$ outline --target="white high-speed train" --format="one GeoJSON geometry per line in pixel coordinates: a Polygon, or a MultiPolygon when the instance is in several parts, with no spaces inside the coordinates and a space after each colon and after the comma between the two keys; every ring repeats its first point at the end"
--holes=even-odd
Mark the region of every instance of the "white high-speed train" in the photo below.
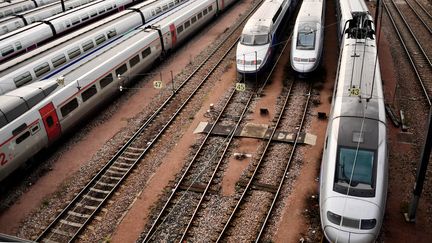
{"type": "Polygon", "coordinates": [[[115,11],[122,11],[126,6],[142,0],[96,0],[96,1],[89,3],[66,12],[46,19],[41,22],[37,22],[0,36],[0,62],[3,62],[25,52],[32,50],[45,43],[72,29],[76,29],[77,27],[94,19],[115,11]]]}
{"type": "Polygon", "coordinates": [[[0,95],[32,82],[51,77],[55,75],[60,71],[90,55],[97,50],[105,47],[125,33],[134,29],[151,21],[157,17],[188,0],[148,0],[121,12],[92,24],[74,32],[14,59],[0,65],[0,95]]]}
{"type": "MultiPolygon", "coordinates": [[[[60,13],[62,12],[62,6],[60,2],[54,2],[43,6],[10,16],[0,19],[0,35],[2,35],[25,26],[35,22],[40,21],[44,19],[60,13]]],[[[90,2],[95,0],[69,0],[64,2],[66,11],[90,2]]]]}
{"type": "Polygon", "coordinates": [[[0,18],[2,18],[8,16],[25,11],[31,9],[51,3],[52,3],[59,0],[21,0],[17,1],[11,1],[11,3],[5,3],[1,5],[0,6],[0,18]]]}
{"type": "Polygon", "coordinates": [[[385,210],[388,178],[388,163],[386,121],[384,106],[383,90],[377,54],[377,46],[373,21],[363,0],[337,0],[338,27],[340,39],[340,52],[338,69],[324,147],[320,178],[320,212],[322,228],[327,239],[332,242],[344,242],[357,243],[374,242],[379,234],[385,210]]]}
{"type": "Polygon", "coordinates": [[[150,27],[143,27],[129,33],[116,41],[115,45],[110,45],[109,49],[99,52],[75,68],[63,74],[64,82],[48,81],[43,81],[22,87],[0,97],[0,180],[3,179],[40,150],[49,146],[63,134],[68,131],[100,105],[119,91],[119,85],[126,85],[133,80],[133,76],[150,67],[152,63],[165,53],[178,46],[195,32],[218,15],[217,14],[232,4],[236,0],[190,0],[172,11],[169,16],[165,14],[152,22],[150,27]]]}
{"type": "Polygon", "coordinates": [[[304,0],[298,14],[294,28],[291,46],[290,59],[292,68],[298,73],[305,74],[314,71],[319,65],[321,58],[323,48],[325,15],[325,0],[304,0]]]}
{"type": "Polygon", "coordinates": [[[237,70],[239,73],[250,74],[257,73],[264,68],[271,58],[274,45],[278,43],[278,36],[280,28],[284,25],[283,19],[294,9],[297,2],[297,0],[266,0],[248,20],[242,32],[239,42],[237,46],[236,55],[237,70]]]}

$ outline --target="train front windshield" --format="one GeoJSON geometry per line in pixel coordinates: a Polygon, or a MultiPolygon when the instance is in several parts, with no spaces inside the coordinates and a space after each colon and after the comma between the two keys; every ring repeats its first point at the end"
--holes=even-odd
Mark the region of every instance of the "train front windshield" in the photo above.
{"type": "Polygon", "coordinates": [[[300,23],[299,25],[297,39],[297,44],[296,48],[299,50],[313,50],[315,49],[315,45],[316,33],[317,29],[313,26],[317,23],[300,23]]]}
{"type": "Polygon", "coordinates": [[[265,45],[265,44],[269,43],[269,39],[268,34],[256,34],[258,35],[243,34],[241,37],[241,44],[246,45],[265,45]]]}

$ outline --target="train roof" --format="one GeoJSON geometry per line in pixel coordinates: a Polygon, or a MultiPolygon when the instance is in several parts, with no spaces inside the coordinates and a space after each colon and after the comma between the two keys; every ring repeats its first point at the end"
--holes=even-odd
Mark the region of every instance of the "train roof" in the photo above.
{"type": "Polygon", "coordinates": [[[272,18],[278,11],[284,1],[282,0],[266,0],[250,18],[247,22],[244,28],[242,33],[245,34],[267,33],[271,27],[272,23],[273,23],[272,18]]]}
{"type": "Polygon", "coordinates": [[[302,4],[301,8],[297,17],[297,21],[306,22],[313,22],[321,22],[321,21],[323,10],[322,11],[323,5],[323,0],[304,0],[302,4]]]}
{"type": "MultiPolygon", "coordinates": [[[[380,72],[378,60],[376,57],[376,46],[375,41],[369,40],[359,43],[354,40],[344,46],[344,53],[342,57],[342,62],[338,82],[343,82],[342,90],[338,90],[337,98],[341,98],[341,105],[340,116],[353,117],[363,117],[379,121],[380,120],[384,120],[380,116],[380,110],[383,109],[383,97],[380,72]],[[362,104],[366,101],[368,105],[362,104]]],[[[340,85],[337,89],[341,89],[340,85]]]]}

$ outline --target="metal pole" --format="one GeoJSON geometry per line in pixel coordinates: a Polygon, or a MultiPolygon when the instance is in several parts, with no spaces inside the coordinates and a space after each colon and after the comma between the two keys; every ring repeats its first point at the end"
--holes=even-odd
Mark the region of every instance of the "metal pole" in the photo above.
{"type": "Polygon", "coordinates": [[[66,11],[65,7],[64,0],[61,0],[62,10],[64,13],[66,11]]]}
{"type": "Polygon", "coordinates": [[[255,72],[256,76],[255,74],[256,78],[256,82],[255,80],[256,86],[258,83],[258,79],[257,75],[258,77],[257,70],[257,51],[255,51],[255,68],[256,68],[255,72]]]}
{"type": "Polygon", "coordinates": [[[378,20],[379,12],[380,4],[380,0],[377,0],[376,7],[375,16],[374,20],[378,20]]]}
{"type": "Polygon", "coordinates": [[[414,186],[413,195],[412,199],[409,206],[408,213],[404,214],[407,222],[415,222],[416,216],[416,212],[418,205],[419,199],[421,195],[423,187],[426,174],[427,168],[429,162],[432,145],[432,106],[429,112],[429,124],[428,131],[422,154],[421,160],[417,172],[416,181],[414,186]]]}
{"type": "Polygon", "coordinates": [[[171,75],[172,87],[173,95],[175,92],[174,81],[173,76],[173,72],[171,69],[171,75]]]}
{"type": "Polygon", "coordinates": [[[245,68],[246,63],[245,65],[246,61],[245,60],[245,54],[243,54],[244,60],[243,59],[244,67],[243,74],[243,78],[244,84],[246,82],[245,73],[246,69],[245,68]]]}

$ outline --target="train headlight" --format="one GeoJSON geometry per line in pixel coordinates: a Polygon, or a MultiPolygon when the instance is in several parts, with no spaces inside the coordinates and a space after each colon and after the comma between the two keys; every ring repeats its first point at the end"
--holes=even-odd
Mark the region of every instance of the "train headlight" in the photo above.
{"type": "Polygon", "coordinates": [[[294,57],[294,61],[300,62],[301,60],[302,59],[298,57],[294,57]]]}
{"type": "Polygon", "coordinates": [[[367,230],[372,229],[376,226],[376,219],[362,219],[361,222],[361,229],[367,230]]]}
{"type": "Polygon", "coordinates": [[[341,219],[342,217],[341,216],[330,211],[327,211],[327,217],[329,221],[335,224],[340,225],[341,219]]]}
{"type": "Polygon", "coordinates": [[[252,63],[252,65],[260,65],[262,62],[262,60],[253,60],[252,63]]]}

